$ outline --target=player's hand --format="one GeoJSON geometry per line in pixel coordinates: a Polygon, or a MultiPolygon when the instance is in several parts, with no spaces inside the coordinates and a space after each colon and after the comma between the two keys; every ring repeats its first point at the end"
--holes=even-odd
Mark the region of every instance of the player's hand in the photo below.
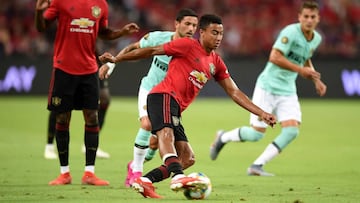
{"type": "Polygon", "coordinates": [[[102,80],[109,77],[108,73],[109,67],[108,68],[107,64],[104,64],[100,67],[99,72],[99,78],[102,80]]]}
{"type": "Polygon", "coordinates": [[[50,0],[37,0],[36,5],[36,10],[43,10],[47,9],[50,5],[50,0]]]}
{"type": "Polygon", "coordinates": [[[99,55],[99,60],[103,63],[112,62],[110,63],[115,63],[115,57],[111,54],[107,52],[105,52],[105,53],[100,56],[99,55]]]}
{"type": "Polygon", "coordinates": [[[260,116],[259,118],[267,124],[272,127],[274,127],[275,123],[276,125],[276,120],[277,120],[275,115],[267,113],[268,112],[263,112],[260,116]]]}
{"type": "Polygon", "coordinates": [[[321,78],[321,74],[313,69],[309,67],[304,67],[300,69],[299,75],[306,79],[315,80],[319,80],[321,78]]]}
{"type": "Polygon", "coordinates": [[[320,96],[324,96],[325,95],[327,90],[327,86],[320,80],[315,80],[317,81],[314,81],[317,94],[320,96]]]}
{"type": "Polygon", "coordinates": [[[127,35],[135,33],[139,31],[139,26],[135,23],[130,23],[126,25],[122,28],[122,33],[123,35],[127,35]]]}

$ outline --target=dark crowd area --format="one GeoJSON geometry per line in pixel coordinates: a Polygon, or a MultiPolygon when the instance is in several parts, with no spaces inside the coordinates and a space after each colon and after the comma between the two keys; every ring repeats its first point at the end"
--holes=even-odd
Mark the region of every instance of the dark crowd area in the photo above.
{"type": "MultiPolygon", "coordinates": [[[[222,17],[225,30],[223,42],[218,51],[226,58],[257,57],[267,57],[279,30],[288,24],[297,22],[297,13],[301,0],[108,0],[109,6],[109,27],[114,28],[120,28],[131,21],[137,23],[141,29],[139,33],[108,42],[98,40],[98,47],[100,51],[107,51],[115,53],[130,43],[138,40],[149,31],[160,30],[174,30],[174,23],[175,15],[179,9],[185,7],[193,9],[200,15],[208,13],[214,13],[222,17]]],[[[0,58],[12,56],[21,56],[33,58],[51,56],[53,51],[53,44],[56,28],[55,24],[49,31],[39,34],[34,25],[34,11],[36,0],[0,0],[0,58]]],[[[360,0],[319,0],[321,20],[317,29],[323,37],[323,42],[315,54],[320,57],[356,59],[360,56],[360,0]]]]}

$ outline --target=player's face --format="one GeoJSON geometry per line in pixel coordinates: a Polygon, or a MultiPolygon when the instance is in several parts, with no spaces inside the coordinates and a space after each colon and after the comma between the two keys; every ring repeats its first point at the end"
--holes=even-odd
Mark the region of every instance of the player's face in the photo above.
{"type": "Polygon", "coordinates": [[[320,20],[319,13],[320,12],[316,9],[312,9],[304,8],[298,16],[298,19],[301,25],[303,32],[312,32],[316,27],[320,20]]]}
{"type": "Polygon", "coordinates": [[[198,22],[198,18],[196,17],[190,16],[186,16],[179,22],[176,21],[175,24],[177,34],[182,38],[185,37],[192,37],[195,33],[197,28],[198,22]]]}
{"type": "Polygon", "coordinates": [[[218,48],[220,45],[223,38],[223,25],[221,24],[212,23],[204,30],[202,30],[200,31],[201,39],[202,42],[208,52],[209,52],[218,48]]]}

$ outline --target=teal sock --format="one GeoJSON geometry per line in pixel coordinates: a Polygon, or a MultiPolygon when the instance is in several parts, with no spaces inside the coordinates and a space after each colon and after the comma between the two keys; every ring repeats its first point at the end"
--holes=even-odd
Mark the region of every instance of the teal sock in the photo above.
{"type": "Polygon", "coordinates": [[[147,131],[141,128],[139,128],[135,141],[135,145],[141,146],[144,147],[148,147],[149,145],[149,140],[151,135],[150,131],[147,131]]]}
{"type": "Polygon", "coordinates": [[[154,156],[157,150],[158,149],[154,149],[148,148],[145,158],[146,161],[151,161],[149,160],[153,159],[154,156]]]}
{"type": "Polygon", "coordinates": [[[239,133],[240,141],[244,142],[247,141],[255,142],[263,138],[264,134],[260,132],[257,131],[251,127],[245,126],[240,128],[239,133]]]}
{"type": "Polygon", "coordinates": [[[275,138],[274,143],[281,151],[291,142],[297,137],[299,133],[299,129],[296,127],[284,127],[279,135],[275,138]]]}

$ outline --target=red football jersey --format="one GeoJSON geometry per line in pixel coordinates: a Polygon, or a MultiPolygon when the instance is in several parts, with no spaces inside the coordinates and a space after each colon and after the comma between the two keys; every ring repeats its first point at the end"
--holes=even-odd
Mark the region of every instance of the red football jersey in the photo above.
{"type": "Polygon", "coordinates": [[[44,19],[51,20],[57,19],[57,31],[55,41],[54,49],[53,66],[62,70],[70,74],[79,75],[95,73],[98,69],[95,52],[96,40],[98,33],[99,27],[108,27],[108,6],[106,0],[52,0],[49,8],[44,13],[44,19]]]}
{"type": "Polygon", "coordinates": [[[212,77],[217,81],[225,79],[230,77],[226,66],[220,56],[213,51],[209,55],[203,48],[198,40],[187,38],[181,38],[170,42],[163,45],[166,55],[172,56],[169,66],[168,72],[162,82],[161,82],[151,90],[151,93],[167,93],[173,96],[177,101],[181,108],[182,113],[195,98],[206,83],[212,77]]]}

